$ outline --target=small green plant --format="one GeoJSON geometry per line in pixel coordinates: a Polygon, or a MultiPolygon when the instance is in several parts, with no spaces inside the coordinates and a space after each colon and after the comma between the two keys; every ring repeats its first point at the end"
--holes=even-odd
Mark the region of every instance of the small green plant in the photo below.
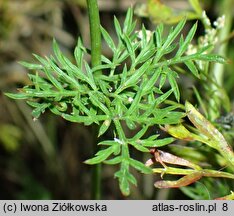
{"type": "MultiPolygon", "coordinates": [[[[164,34],[164,25],[160,23],[152,33],[143,26],[140,30],[136,30],[136,24],[133,20],[133,10],[129,8],[122,28],[118,20],[114,17],[114,24],[118,40],[117,44],[105,29],[101,27],[102,36],[114,55],[111,59],[101,55],[101,64],[91,67],[84,56],[90,55],[89,50],[84,47],[79,37],[74,53],[74,63],[65,56],[54,39],[53,44],[54,56],[44,57],[34,55],[38,63],[31,63],[21,62],[22,65],[36,73],[29,74],[32,84],[24,87],[17,93],[6,93],[8,97],[15,99],[24,99],[33,108],[32,115],[36,119],[47,110],[69,121],[86,125],[97,124],[99,127],[98,138],[109,130],[113,131],[111,140],[105,140],[98,143],[103,147],[91,158],[84,162],[91,165],[101,163],[112,165],[118,165],[119,169],[115,175],[119,182],[119,187],[124,195],[130,195],[130,183],[137,185],[137,181],[130,171],[131,167],[145,174],[159,173],[164,174],[183,174],[186,179],[176,183],[178,187],[186,185],[206,176],[234,178],[233,174],[209,170],[203,170],[199,165],[192,165],[192,169],[172,168],[168,167],[152,169],[143,162],[136,159],[130,152],[131,146],[141,152],[149,153],[151,148],[158,148],[170,144],[179,136],[171,131],[180,125],[179,131],[183,139],[188,139],[187,134],[191,135],[182,125],[183,118],[189,113],[188,104],[184,107],[180,102],[180,92],[177,81],[179,77],[178,73],[184,68],[198,79],[204,75],[199,67],[200,64],[208,62],[225,63],[225,58],[211,53],[212,44],[197,48],[195,52],[189,53],[188,49],[196,32],[197,24],[194,24],[185,38],[181,33],[186,22],[184,18],[176,26],[171,28],[168,34],[164,34]],[[146,136],[148,128],[163,128],[175,137],[162,138],[156,133],[151,136],[146,136]],[[135,131],[135,135],[131,137],[126,136],[128,130],[135,131]],[[166,89],[164,84],[169,84],[166,89]],[[179,42],[176,40],[180,37],[179,42]]],[[[161,187],[171,187],[175,183],[167,182],[158,182],[156,186],[161,187]]],[[[224,152],[223,157],[234,166],[232,150],[227,157],[224,152]]],[[[216,149],[217,139],[213,142],[202,137],[208,145],[216,149]]],[[[192,163],[179,163],[178,164],[190,167],[192,163]]]]}

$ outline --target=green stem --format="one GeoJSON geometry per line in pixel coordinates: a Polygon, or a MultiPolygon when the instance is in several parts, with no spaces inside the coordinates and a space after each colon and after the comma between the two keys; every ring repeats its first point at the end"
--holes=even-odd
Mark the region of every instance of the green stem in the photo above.
{"type": "MultiPolygon", "coordinates": [[[[97,0],[87,0],[87,4],[89,17],[90,32],[91,42],[91,60],[92,68],[101,64],[101,40],[100,23],[99,12],[97,0]]],[[[101,198],[101,164],[98,164],[93,166],[92,171],[92,181],[91,198],[96,200],[101,198]]],[[[95,138],[94,142],[93,143],[93,152],[96,153],[97,151],[97,142],[96,138],[95,138]]],[[[92,135],[96,137],[97,137],[97,130],[96,128],[92,130],[96,133],[92,135]]],[[[101,73],[101,71],[98,72],[101,73]]]]}
{"type": "MultiPolygon", "coordinates": [[[[212,84],[211,88],[214,93],[211,99],[210,100],[210,107],[212,108],[209,113],[212,120],[216,119],[218,116],[220,111],[220,107],[222,102],[220,99],[220,96],[222,99],[222,93],[219,88],[220,86],[222,89],[223,83],[224,65],[222,64],[215,63],[213,68],[211,78],[212,76],[217,83],[217,85],[212,84]]],[[[221,17],[224,13],[225,17],[225,24],[223,28],[221,30],[218,36],[220,41],[224,41],[228,36],[230,34],[232,23],[232,10],[233,0],[223,0],[220,9],[220,13],[221,17]]],[[[219,44],[218,50],[217,48],[217,53],[222,56],[226,56],[227,49],[228,45],[227,41],[226,43],[219,44]]]]}
{"type": "Polygon", "coordinates": [[[92,67],[99,66],[101,63],[101,39],[100,22],[98,5],[97,0],[87,0],[87,4],[89,17],[90,33],[91,41],[91,61],[92,67]]]}
{"type": "MultiPolygon", "coordinates": [[[[98,200],[102,199],[101,198],[101,165],[100,163],[98,164],[92,165],[92,169],[91,178],[92,176],[91,183],[92,181],[91,190],[91,199],[98,200]]],[[[97,144],[98,142],[97,137],[98,133],[98,129],[96,125],[92,125],[92,132],[93,152],[93,156],[99,150],[97,144]]]]}

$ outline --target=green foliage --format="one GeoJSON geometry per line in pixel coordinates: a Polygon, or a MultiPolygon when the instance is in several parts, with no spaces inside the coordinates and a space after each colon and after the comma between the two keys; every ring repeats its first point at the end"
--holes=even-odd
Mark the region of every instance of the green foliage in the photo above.
{"type": "Polygon", "coordinates": [[[198,19],[202,14],[202,9],[200,5],[199,0],[189,0],[190,6],[191,4],[191,9],[187,10],[181,10],[178,8],[173,8],[169,6],[170,5],[165,2],[163,2],[159,0],[147,0],[146,3],[138,3],[135,7],[135,8],[134,12],[139,16],[145,17],[149,17],[153,23],[168,23],[170,24],[179,22],[179,21],[185,17],[187,17],[187,19],[198,19]]]}
{"type": "Polygon", "coordinates": [[[178,73],[175,66],[185,65],[194,76],[200,78],[200,71],[197,65],[197,61],[213,61],[221,63],[226,62],[222,57],[212,54],[207,54],[208,46],[199,49],[194,53],[190,54],[186,53],[196,31],[197,23],[193,26],[185,38],[180,34],[187,20],[181,21],[164,36],[163,24],[158,25],[155,31],[149,33],[143,26],[139,32],[135,30],[135,23],[133,19],[133,10],[129,9],[122,29],[118,20],[114,18],[114,24],[118,40],[116,44],[105,29],[101,28],[102,36],[114,55],[110,59],[102,55],[102,65],[91,68],[86,60],[85,56],[90,54],[79,38],[74,52],[75,62],[69,60],[61,51],[55,39],[53,43],[54,56],[42,57],[34,55],[38,63],[32,63],[21,62],[22,65],[36,72],[33,74],[29,74],[32,84],[20,89],[20,93],[6,93],[8,97],[15,99],[25,99],[34,109],[32,114],[36,119],[47,110],[69,121],[87,125],[96,124],[100,125],[98,137],[103,135],[113,124],[114,128],[113,139],[100,142],[103,147],[94,157],[86,161],[87,164],[95,164],[103,162],[112,165],[119,164],[119,169],[114,176],[118,178],[121,191],[125,195],[130,194],[130,183],[137,185],[135,177],[131,174],[129,168],[131,167],[143,173],[148,174],[152,173],[151,168],[147,167],[141,162],[131,157],[129,151],[129,145],[142,152],[149,152],[149,148],[167,145],[174,141],[174,138],[168,138],[160,139],[158,135],[148,137],[144,136],[149,127],[167,124],[178,124],[186,114],[178,109],[181,105],[176,103],[169,105],[164,102],[174,95],[176,102],[180,102],[180,91],[177,83],[178,73]],[[137,129],[137,133],[132,137],[126,137],[126,131],[123,126],[125,123],[130,131],[137,129]],[[164,90],[165,83],[169,83],[169,89],[164,90]],[[102,74],[94,72],[104,70],[102,74]],[[178,43],[176,39],[181,35],[178,43]]]}
{"type": "Polygon", "coordinates": [[[180,190],[181,190],[189,197],[195,200],[207,200],[214,199],[218,197],[222,197],[230,193],[231,189],[230,184],[231,183],[226,180],[222,179],[206,178],[205,180],[201,180],[201,182],[196,182],[193,186],[181,187],[180,190]],[[215,183],[215,188],[214,186],[215,183]]]}
{"type": "Polygon", "coordinates": [[[16,199],[25,200],[29,199],[34,200],[48,200],[52,198],[52,196],[48,190],[35,179],[30,175],[22,175],[22,178],[20,179],[22,187],[22,190],[18,193],[16,195],[16,199]]]}
{"type": "Polygon", "coordinates": [[[7,124],[0,124],[0,141],[3,145],[5,149],[9,152],[13,152],[17,150],[20,146],[20,139],[22,138],[22,134],[20,130],[20,129],[13,125],[7,124]]]}

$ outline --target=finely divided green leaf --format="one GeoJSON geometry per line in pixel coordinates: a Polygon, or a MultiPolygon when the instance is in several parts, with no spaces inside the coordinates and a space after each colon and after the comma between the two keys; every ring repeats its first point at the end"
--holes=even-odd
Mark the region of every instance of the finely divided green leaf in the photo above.
{"type": "Polygon", "coordinates": [[[43,104],[38,104],[38,105],[32,112],[32,116],[35,118],[39,118],[40,115],[46,111],[44,110],[52,104],[49,103],[41,103],[43,104]]]}
{"type": "Polygon", "coordinates": [[[60,82],[53,76],[52,71],[48,70],[50,69],[44,68],[43,70],[46,75],[52,84],[58,89],[62,91],[63,89],[62,83],[61,85],[60,82]]]}
{"type": "Polygon", "coordinates": [[[150,58],[154,56],[157,51],[157,48],[151,46],[147,47],[141,51],[139,55],[137,56],[135,62],[136,60],[135,65],[144,63],[145,62],[149,60],[150,60],[150,58]]]}
{"type": "Polygon", "coordinates": [[[137,186],[137,181],[135,177],[129,172],[127,174],[127,178],[129,182],[130,182],[134,185],[137,186]]]}
{"type": "Polygon", "coordinates": [[[197,23],[195,23],[189,32],[187,36],[183,42],[184,43],[180,43],[180,46],[175,56],[176,58],[179,57],[187,50],[188,46],[192,40],[196,31],[197,27],[197,23]]]}
{"type": "Polygon", "coordinates": [[[172,89],[177,101],[179,102],[180,100],[180,93],[178,85],[176,80],[177,76],[178,76],[176,72],[169,70],[167,74],[168,80],[172,88],[172,89]]]}
{"type": "Polygon", "coordinates": [[[49,64],[45,59],[38,55],[34,54],[33,55],[38,61],[44,65],[44,67],[50,68],[50,65],[49,64]]]}
{"type": "Polygon", "coordinates": [[[84,48],[80,38],[78,38],[77,46],[76,46],[74,51],[74,55],[76,62],[77,65],[79,69],[82,69],[83,57],[85,48],[84,48]]]}
{"type": "Polygon", "coordinates": [[[166,49],[175,39],[182,30],[186,22],[186,20],[184,19],[180,21],[175,28],[175,29],[172,30],[169,34],[166,40],[162,46],[162,50],[166,49]]]}
{"type": "Polygon", "coordinates": [[[148,44],[147,37],[146,29],[145,28],[143,24],[141,31],[142,32],[141,45],[143,47],[144,47],[148,44]]]}
{"type": "MultiPolygon", "coordinates": [[[[85,76],[85,75],[81,70],[81,68],[79,68],[70,62],[70,60],[63,55],[57,44],[55,40],[54,39],[53,45],[53,49],[56,56],[56,57],[68,74],[68,75],[62,70],[52,61],[48,59],[50,62],[51,67],[61,76],[68,82],[73,85],[78,87],[79,84],[78,83],[76,79],[77,78],[87,82],[95,91],[97,88],[94,81],[90,75],[90,74],[92,71],[87,69],[87,64],[85,61],[86,65],[86,69],[89,76],[90,77],[85,76]]],[[[78,47],[75,51],[77,60],[79,64],[82,65],[82,59],[83,55],[80,49],[78,47]]]]}
{"type": "Polygon", "coordinates": [[[61,114],[62,118],[66,119],[67,121],[79,123],[86,123],[88,122],[90,124],[95,122],[95,119],[94,119],[89,116],[75,116],[67,114],[61,114]]]}
{"type": "Polygon", "coordinates": [[[51,89],[52,89],[53,85],[53,84],[49,82],[46,78],[43,78],[38,75],[38,73],[35,74],[37,75],[32,74],[28,74],[28,75],[30,79],[35,85],[35,87],[38,91],[43,90],[47,91],[51,89]]]}
{"type": "Polygon", "coordinates": [[[102,145],[111,146],[116,144],[116,141],[114,140],[106,140],[99,142],[98,145],[102,145]]]}
{"type": "Polygon", "coordinates": [[[196,59],[206,61],[211,61],[219,63],[224,64],[226,63],[226,59],[223,57],[218,55],[212,54],[203,54],[196,57],[198,58],[196,59]]]}
{"type": "Polygon", "coordinates": [[[161,147],[169,144],[173,142],[174,140],[175,142],[175,139],[171,137],[167,138],[154,140],[141,140],[142,145],[146,147],[152,147],[150,148],[157,147],[161,147]]]}
{"type": "Polygon", "coordinates": [[[114,42],[108,32],[101,26],[101,31],[102,35],[104,38],[110,49],[114,52],[116,51],[116,47],[114,42]]]}
{"type": "Polygon", "coordinates": [[[136,129],[136,125],[135,122],[129,119],[124,120],[126,121],[126,124],[130,130],[132,130],[136,129]]]}
{"type": "Polygon", "coordinates": [[[90,91],[89,93],[89,97],[93,105],[99,108],[108,116],[110,115],[109,109],[102,103],[97,94],[95,94],[95,92],[90,91]]]}
{"type": "Polygon", "coordinates": [[[108,129],[111,123],[111,120],[105,120],[99,129],[98,137],[99,137],[105,133],[108,129]]]}
{"type": "Polygon", "coordinates": [[[148,126],[147,125],[143,125],[142,129],[135,134],[135,136],[130,140],[134,140],[135,141],[139,139],[145,134],[148,129],[148,126]]]}
{"type": "Polygon", "coordinates": [[[75,79],[75,77],[79,74],[80,69],[71,62],[61,51],[56,41],[54,39],[53,42],[53,48],[55,55],[57,59],[60,63],[62,68],[65,69],[68,74],[71,78],[75,79]]]}
{"type": "Polygon", "coordinates": [[[129,79],[127,79],[125,83],[121,86],[119,88],[117,91],[117,92],[121,91],[126,88],[132,85],[133,85],[137,84],[140,80],[140,78],[145,72],[148,68],[151,63],[151,61],[147,61],[149,62],[146,62],[138,69],[133,73],[134,74],[130,76],[129,79]]]}
{"type": "Polygon", "coordinates": [[[76,107],[77,105],[79,109],[83,114],[84,112],[87,116],[91,116],[90,111],[80,100],[80,98],[74,98],[74,101],[73,102],[76,107]]]}
{"type": "Polygon", "coordinates": [[[73,78],[68,75],[61,69],[51,60],[47,58],[47,60],[50,66],[48,69],[49,71],[49,68],[52,68],[57,75],[61,77],[67,82],[71,84],[73,86],[77,88],[79,88],[79,85],[77,81],[73,78]]]}
{"type": "Polygon", "coordinates": [[[150,78],[146,84],[143,88],[142,90],[143,94],[147,94],[150,90],[151,91],[154,86],[155,86],[156,82],[158,79],[161,73],[161,68],[154,70],[154,72],[152,76],[151,78],[150,76],[150,78]]]}
{"type": "Polygon", "coordinates": [[[39,70],[43,69],[43,66],[39,64],[28,63],[23,61],[18,62],[25,67],[31,70],[39,70]]]}
{"type": "Polygon", "coordinates": [[[149,152],[149,149],[144,147],[142,144],[137,142],[138,141],[133,141],[128,143],[132,144],[131,145],[139,151],[144,152],[149,152]]]}
{"type": "Polygon", "coordinates": [[[172,44],[169,46],[164,50],[162,50],[162,54],[165,55],[170,53],[173,52],[173,49],[174,51],[177,46],[176,44],[172,44]]]}
{"type": "Polygon", "coordinates": [[[100,163],[107,159],[114,151],[113,151],[114,149],[111,145],[109,148],[102,150],[101,150],[96,153],[94,158],[89,159],[85,161],[85,163],[91,165],[100,163]]]}
{"type": "Polygon", "coordinates": [[[158,25],[155,32],[155,36],[156,40],[157,48],[160,48],[162,45],[163,40],[162,39],[163,35],[162,37],[164,27],[162,23],[158,25]]]}
{"type": "Polygon", "coordinates": [[[173,89],[171,89],[159,97],[155,99],[154,107],[158,106],[160,104],[164,101],[170,96],[173,91],[173,89]]]}
{"type": "Polygon", "coordinates": [[[128,161],[124,160],[122,160],[121,167],[121,169],[120,170],[116,172],[114,176],[118,178],[119,182],[120,189],[122,193],[126,196],[128,196],[130,193],[130,186],[128,181],[129,165],[128,161]]]}
{"type": "Polygon", "coordinates": [[[118,37],[121,38],[122,34],[122,32],[121,27],[117,18],[115,16],[114,18],[114,24],[116,32],[118,37]]]}
{"type": "Polygon", "coordinates": [[[150,174],[152,173],[152,169],[146,166],[144,166],[146,165],[134,159],[130,158],[129,160],[129,164],[133,167],[139,171],[141,171],[141,172],[146,174],[150,174]]]}
{"type": "Polygon", "coordinates": [[[115,165],[121,163],[122,159],[122,157],[120,156],[118,156],[112,159],[106,160],[102,163],[104,163],[110,165],[115,165]]]}
{"type": "Polygon", "coordinates": [[[131,26],[132,28],[133,22],[132,20],[133,16],[133,10],[131,9],[130,8],[127,12],[126,19],[125,17],[123,32],[129,34],[130,34],[132,30],[131,26]]]}
{"type": "Polygon", "coordinates": [[[197,68],[193,62],[194,61],[186,61],[184,62],[185,64],[188,68],[193,74],[195,76],[198,78],[200,78],[200,75],[197,68]]]}
{"type": "Polygon", "coordinates": [[[142,95],[142,89],[139,89],[139,90],[134,98],[132,103],[131,104],[131,105],[126,113],[126,116],[131,115],[138,107],[138,103],[139,105],[142,95]]]}
{"type": "Polygon", "coordinates": [[[166,74],[165,73],[161,73],[159,85],[159,89],[161,89],[164,85],[166,81],[166,74]]]}
{"type": "Polygon", "coordinates": [[[136,44],[133,44],[130,39],[125,33],[122,37],[123,42],[125,45],[127,49],[131,59],[134,64],[135,61],[135,54],[136,44]]]}
{"type": "Polygon", "coordinates": [[[8,97],[14,99],[28,99],[32,97],[33,96],[31,96],[26,93],[3,93],[8,97]]]}
{"type": "Polygon", "coordinates": [[[85,68],[88,76],[88,80],[87,78],[86,80],[93,89],[93,90],[97,91],[97,87],[94,79],[94,74],[87,62],[84,62],[85,68]]]}

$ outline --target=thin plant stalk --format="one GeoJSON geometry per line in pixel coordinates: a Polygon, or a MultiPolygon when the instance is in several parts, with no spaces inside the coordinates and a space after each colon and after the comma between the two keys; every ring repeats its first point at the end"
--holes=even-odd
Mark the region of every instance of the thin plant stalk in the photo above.
{"type": "Polygon", "coordinates": [[[101,63],[101,40],[100,21],[99,12],[97,0],[87,0],[87,4],[89,17],[90,33],[91,45],[91,61],[92,67],[99,66],[101,63]]]}
{"type": "MultiPolygon", "coordinates": [[[[214,93],[210,100],[210,107],[212,107],[213,108],[209,110],[210,117],[212,120],[216,119],[220,109],[221,104],[221,100],[218,98],[222,97],[222,94],[219,89],[218,86],[222,87],[223,85],[224,65],[222,64],[215,63],[212,69],[212,76],[217,83],[218,85],[219,86],[212,84],[211,88],[214,93]]],[[[224,41],[229,35],[231,31],[232,21],[232,7],[233,1],[231,0],[223,0],[221,4],[220,11],[220,15],[225,15],[225,24],[218,36],[220,40],[220,41],[224,41]]],[[[228,42],[219,45],[217,52],[218,54],[222,56],[226,56],[227,49],[228,45],[228,42]]]]}
{"type": "MultiPolygon", "coordinates": [[[[101,64],[101,40],[100,23],[99,12],[97,0],[87,0],[87,4],[89,17],[90,32],[91,46],[91,62],[92,68],[101,64]]],[[[92,183],[91,194],[91,198],[96,200],[101,198],[101,164],[97,164],[92,167],[92,183]]],[[[97,131],[93,126],[93,132],[96,134],[93,134],[94,139],[93,144],[93,153],[97,152],[97,141],[96,139],[97,135],[97,131]]],[[[101,71],[98,72],[101,73],[101,71]]]]}

